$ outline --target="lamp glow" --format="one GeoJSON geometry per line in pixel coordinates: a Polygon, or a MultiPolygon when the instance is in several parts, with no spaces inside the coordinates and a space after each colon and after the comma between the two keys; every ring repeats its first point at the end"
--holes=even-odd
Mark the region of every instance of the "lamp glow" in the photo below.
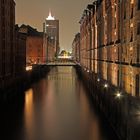
{"type": "Polygon", "coordinates": [[[119,90],[116,94],[116,98],[119,98],[120,99],[122,95],[122,94],[119,90]]]}
{"type": "Polygon", "coordinates": [[[48,18],[45,19],[49,20],[55,20],[55,19],[51,14],[51,12],[49,12],[49,14],[48,18]]]}
{"type": "Polygon", "coordinates": [[[32,70],[32,66],[26,66],[26,71],[31,71],[32,70]]]}
{"type": "Polygon", "coordinates": [[[100,82],[100,79],[98,77],[97,81],[100,82]]]}
{"type": "Polygon", "coordinates": [[[119,97],[122,95],[119,93],[118,92],[116,96],[119,97]]]}
{"type": "Polygon", "coordinates": [[[106,88],[108,88],[108,84],[107,83],[103,86],[106,88]]]}

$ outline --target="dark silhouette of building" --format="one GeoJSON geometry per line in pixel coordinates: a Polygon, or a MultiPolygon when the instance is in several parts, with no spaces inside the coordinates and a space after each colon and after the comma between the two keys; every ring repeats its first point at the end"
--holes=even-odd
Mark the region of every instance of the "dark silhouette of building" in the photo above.
{"type": "Polygon", "coordinates": [[[1,89],[4,91],[9,91],[17,85],[17,83],[21,83],[22,80],[24,76],[26,68],[26,38],[25,34],[19,33],[19,28],[17,24],[15,27],[15,1],[13,0],[0,0],[0,91],[1,89]]]}
{"type": "Polygon", "coordinates": [[[9,85],[13,82],[15,66],[15,59],[14,55],[15,49],[15,4],[14,0],[0,0],[0,87],[2,87],[6,85],[8,86],[9,85]]]}
{"type": "Polygon", "coordinates": [[[26,34],[22,33],[19,32],[20,27],[19,29],[18,25],[16,25],[15,28],[15,73],[16,77],[21,76],[22,76],[23,73],[24,75],[26,68],[26,34]]]}

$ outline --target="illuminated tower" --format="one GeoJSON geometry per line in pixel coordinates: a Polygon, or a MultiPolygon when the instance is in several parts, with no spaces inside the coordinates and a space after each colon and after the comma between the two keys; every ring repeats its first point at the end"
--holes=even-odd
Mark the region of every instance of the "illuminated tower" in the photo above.
{"type": "Polygon", "coordinates": [[[58,55],[59,51],[59,20],[56,20],[51,14],[51,12],[49,12],[49,14],[48,18],[46,18],[43,29],[43,32],[47,34],[48,38],[48,42],[51,43],[52,46],[55,47],[56,53],[56,57],[58,55]]]}

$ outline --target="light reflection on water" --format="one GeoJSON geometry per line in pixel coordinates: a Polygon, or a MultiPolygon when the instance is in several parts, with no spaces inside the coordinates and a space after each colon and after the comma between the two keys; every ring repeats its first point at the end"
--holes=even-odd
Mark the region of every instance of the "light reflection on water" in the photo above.
{"type": "Polygon", "coordinates": [[[26,128],[27,132],[25,133],[26,137],[26,140],[30,140],[34,139],[41,140],[96,140],[101,140],[105,139],[105,138],[100,127],[100,122],[96,114],[91,106],[87,97],[85,89],[83,88],[83,84],[78,79],[76,75],[75,71],[73,67],[54,67],[51,71],[46,77],[39,82],[33,85],[32,89],[28,90],[25,97],[25,116],[26,128]]]}
{"type": "MultiPolygon", "coordinates": [[[[106,133],[107,131],[102,127],[100,119],[98,115],[95,111],[93,105],[91,105],[88,97],[81,81],[77,77],[74,67],[54,67],[47,76],[38,82],[33,85],[30,89],[25,92],[25,100],[23,112],[21,114],[22,109],[19,113],[18,118],[14,112],[13,119],[9,120],[9,122],[14,121],[14,125],[19,121],[17,129],[12,123],[12,127],[14,134],[13,138],[13,133],[9,133],[10,140],[115,140],[114,138],[108,137],[109,131],[107,135],[106,133]]],[[[7,128],[7,132],[11,132],[9,130],[7,128]]],[[[8,138],[4,140],[9,140],[8,138]]],[[[11,114],[11,112],[8,113],[11,114]]]]}
{"type": "Polygon", "coordinates": [[[31,140],[33,128],[33,91],[34,90],[30,89],[26,91],[25,94],[25,105],[24,110],[25,114],[24,112],[25,116],[24,115],[25,119],[24,117],[25,122],[25,129],[27,133],[30,137],[31,140]]]}

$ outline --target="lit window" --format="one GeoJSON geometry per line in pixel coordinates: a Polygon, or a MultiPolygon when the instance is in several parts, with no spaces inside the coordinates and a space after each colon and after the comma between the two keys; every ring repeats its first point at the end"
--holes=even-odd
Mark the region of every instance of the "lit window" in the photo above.
{"type": "Polygon", "coordinates": [[[131,4],[134,4],[134,0],[131,0],[131,4]]]}
{"type": "Polygon", "coordinates": [[[130,47],[130,51],[134,50],[133,49],[133,47],[130,47]]]}
{"type": "Polygon", "coordinates": [[[130,27],[133,28],[133,23],[132,24],[131,22],[130,27]]]}

